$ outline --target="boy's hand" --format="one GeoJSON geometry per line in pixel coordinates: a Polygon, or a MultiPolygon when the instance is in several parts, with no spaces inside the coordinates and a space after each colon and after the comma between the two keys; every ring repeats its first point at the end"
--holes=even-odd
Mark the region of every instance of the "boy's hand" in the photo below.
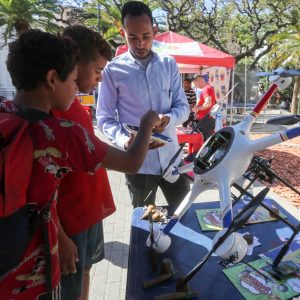
{"type": "Polygon", "coordinates": [[[153,132],[157,132],[160,133],[164,131],[165,127],[169,124],[170,118],[169,116],[165,115],[159,115],[160,120],[160,124],[159,124],[155,126],[154,125],[153,132]]]}
{"type": "Polygon", "coordinates": [[[67,275],[71,273],[76,273],[77,271],[76,266],[76,262],[78,262],[78,253],[77,248],[74,242],[65,234],[63,235],[59,235],[59,255],[61,272],[63,275],[67,275]]]}
{"type": "Polygon", "coordinates": [[[125,150],[129,150],[128,149],[132,144],[134,142],[135,136],[134,134],[130,134],[130,136],[129,140],[125,143],[124,148],[125,150]]]}
{"type": "Polygon", "coordinates": [[[143,116],[141,120],[140,126],[151,126],[153,128],[159,126],[161,123],[161,119],[160,117],[155,111],[149,110],[143,116]]]}

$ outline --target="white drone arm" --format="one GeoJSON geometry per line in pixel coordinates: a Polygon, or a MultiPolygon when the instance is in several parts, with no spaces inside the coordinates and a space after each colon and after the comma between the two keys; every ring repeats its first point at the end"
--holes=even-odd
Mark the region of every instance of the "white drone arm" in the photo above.
{"type": "Polygon", "coordinates": [[[204,184],[203,181],[198,179],[194,183],[192,189],[186,196],[174,213],[170,220],[163,230],[164,234],[168,234],[175,225],[193,203],[198,196],[203,192],[211,188],[211,184],[204,184]]]}
{"type": "Polygon", "coordinates": [[[300,127],[296,127],[290,129],[272,134],[272,135],[251,141],[250,146],[250,148],[253,153],[257,151],[262,150],[266,148],[277,144],[287,140],[290,139],[294,138],[300,135],[300,127]]]}
{"type": "Polygon", "coordinates": [[[232,208],[231,195],[230,184],[225,176],[218,183],[220,202],[221,215],[223,226],[223,228],[228,228],[232,221],[233,217],[232,208]]]}

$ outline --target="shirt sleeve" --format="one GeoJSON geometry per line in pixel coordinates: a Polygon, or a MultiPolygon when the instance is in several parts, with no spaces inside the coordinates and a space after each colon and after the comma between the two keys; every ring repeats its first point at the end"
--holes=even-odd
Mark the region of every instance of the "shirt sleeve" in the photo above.
{"type": "Polygon", "coordinates": [[[111,71],[108,65],[103,72],[103,79],[97,103],[97,109],[96,113],[98,129],[115,145],[123,150],[125,144],[129,139],[128,135],[123,129],[121,125],[117,119],[117,100],[118,102],[117,88],[114,84],[112,77],[111,71]]]}
{"type": "Polygon", "coordinates": [[[172,59],[171,62],[171,66],[172,78],[171,82],[172,100],[172,107],[169,113],[165,114],[170,117],[170,121],[168,126],[175,126],[181,124],[187,120],[189,116],[190,110],[190,109],[186,96],[182,87],[181,79],[180,76],[176,63],[174,59],[172,59]]]}
{"type": "Polygon", "coordinates": [[[204,102],[207,97],[211,97],[212,99],[212,93],[214,92],[212,87],[210,86],[205,86],[207,87],[203,90],[202,94],[203,92],[203,96],[204,102]]]}
{"type": "Polygon", "coordinates": [[[93,133],[89,133],[84,127],[79,124],[73,123],[70,133],[66,151],[68,155],[68,159],[72,166],[72,169],[85,172],[92,174],[100,168],[101,164],[107,153],[108,149],[108,145],[96,137],[93,133]]]}

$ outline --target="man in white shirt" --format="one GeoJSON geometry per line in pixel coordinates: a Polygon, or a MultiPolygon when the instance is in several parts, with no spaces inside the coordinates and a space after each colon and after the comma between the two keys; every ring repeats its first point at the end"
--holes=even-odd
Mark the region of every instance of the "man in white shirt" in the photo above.
{"type": "MultiPolygon", "coordinates": [[[[151,50],[153,39],[157,29],[153,24],[152,12],[148,6],[141,2],[133,1],[126,3],[122,10],[122,34],[125,38],[129,48],[128,52],[116,58],[106,66],[103,72],[103,79],[97,107],[97,113],[98,127],[113,144],[125,150],[130,146],[134,138],[124,129],[123,124],[138,126],[142,115],[149,109],[155,110],[160,116],[162,121],[160,127],[155,128],[156,131],[168,136],[174,141],[164,145],[153,143],[149,144],[149,150],[143,165],[137,175],[126,175],[127,182],[132,201],[134,207],[147,205],[154,203],[158,183],[170,207],[175,209],[189,191],[189,182],[185,176],[181,176],[174,184],[159,178],[178,149],[178,143],[176,133],[176,125],[180,124],[187,120],[189,115],[189,106],[181,84],[181,80],[175,60],[168,56],[160,56],[151,50]],[[144,201],[146,197],[154,187],[153,193],[144,201]]],[[[177,165],[181,159],[181,154],[177,161],[177,165]]]]}

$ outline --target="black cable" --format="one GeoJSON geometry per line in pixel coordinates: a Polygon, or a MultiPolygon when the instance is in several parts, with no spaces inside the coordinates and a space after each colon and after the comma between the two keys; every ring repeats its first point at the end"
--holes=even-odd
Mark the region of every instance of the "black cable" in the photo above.
{"type": "Polygon", "coordinates": [[[144,202],[146,202],[149,198],[152,193],[153,193],[154,189],[158,186],[164,175],[170,166],[174,163],[181,152],[186,143],[182,143],[179,148],[177,152],[175,154],[171,159],[169,162],[169,163],[165,169],[160,176],[157,182],[158,183],[155,183],[143,201],[144,202]]]}

